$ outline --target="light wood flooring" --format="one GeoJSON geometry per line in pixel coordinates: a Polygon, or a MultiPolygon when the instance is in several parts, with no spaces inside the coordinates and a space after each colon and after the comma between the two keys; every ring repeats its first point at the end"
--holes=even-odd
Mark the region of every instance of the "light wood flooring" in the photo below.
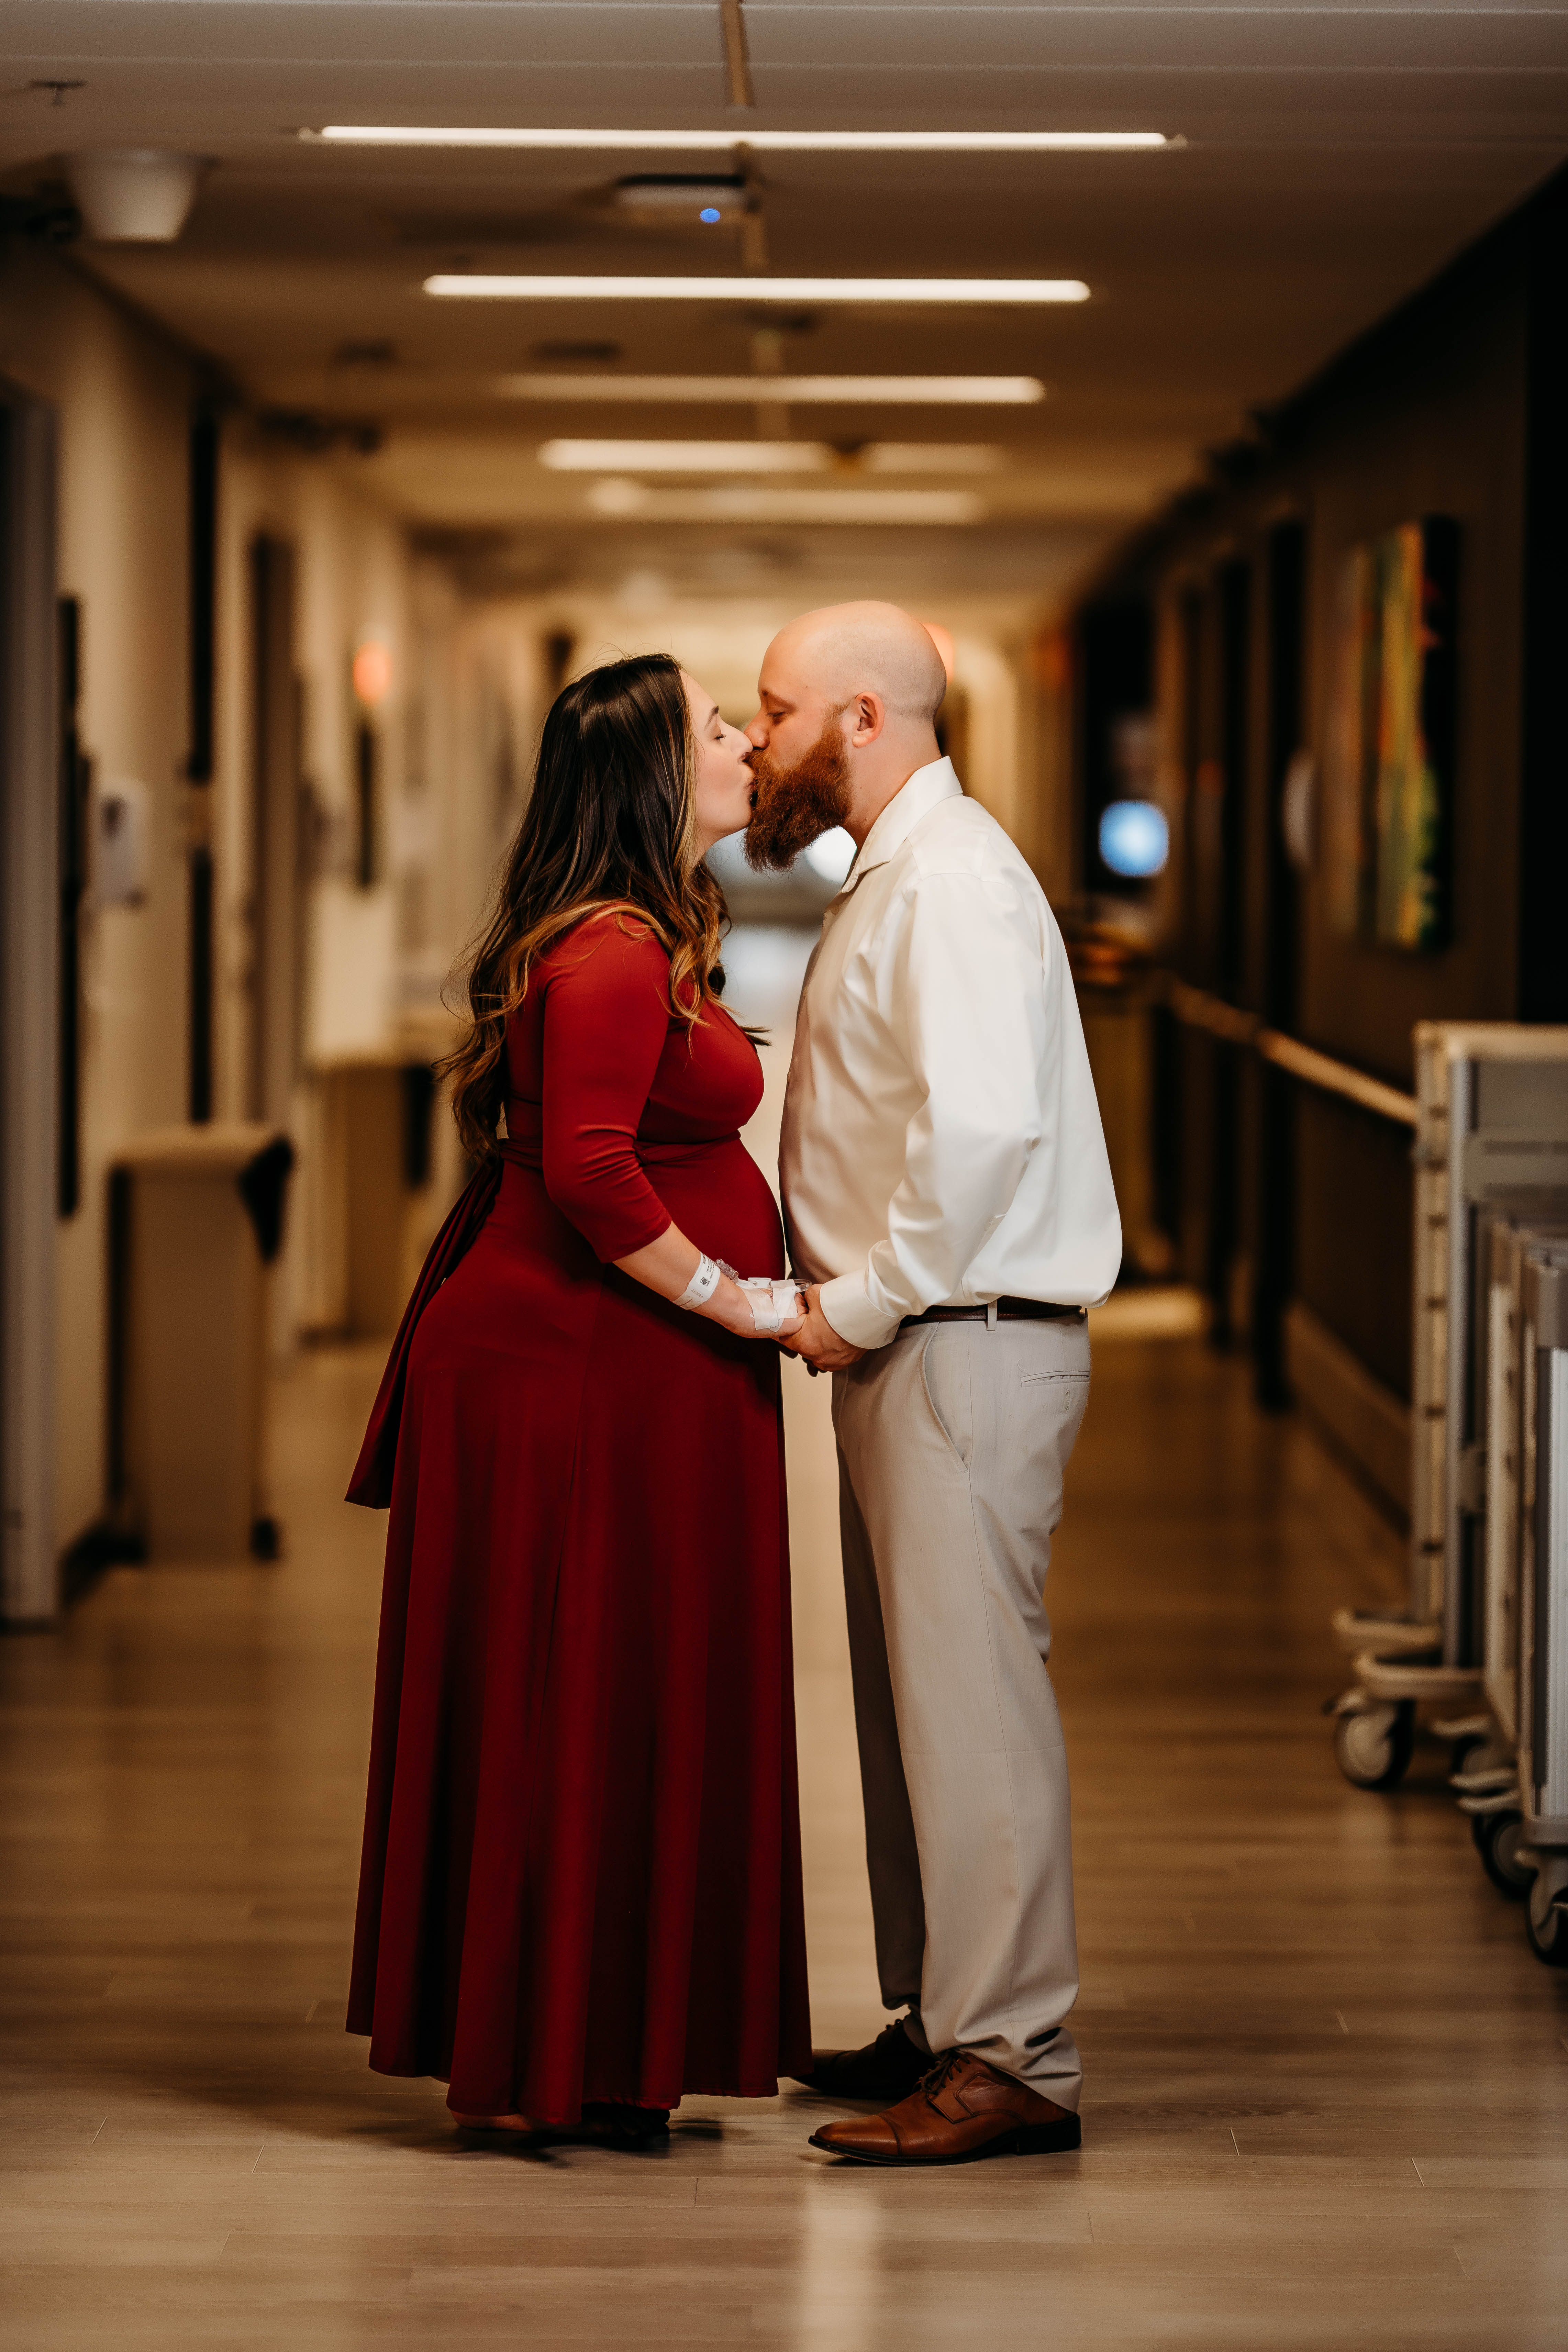
{"type": "MultiPolygon", "coordinates": [[[[374,2077],[342,2028],[384,1521],[338,1502],[379,1370],[379,1349],[304,1357],[276,1391],[273,1454],[288,1554],[277,1566],[118,1570],[58,1634],[0,1642],[0,2329],[16,2352],[380,2352],[380,2347],[771,2345],[779,2352],[882,2352],[981,2341],[990,2352],[1380,2352],[1568,2347],[1568,1979],[1542,1969],[1474,1859],[1433,1748],[1396,1797],[1362,1796],[1339,1779],[1318,1705],[1341,1676],[1325,1633],[1331,1609],[1402,1588],[1398,1544],[1300,1424],[1258,1417],[1241,1368],[1208,1354],[1181,1298],[1116,1301],[1097,1322],[1095,1386],[1049,1586],[1074,1780],[1087,2078],[1083,2152],[911,2177],[838,2168],[805,2144],[828,2107],[796,2088],[768,2103],[687,2102],[665,2153],[460,2148],[437,2086],[374,2077]]],[[[826,1384],[785,1366],[813,2014],[819,2042],[861,2042],[879,2028],[843,1627],[826,1384]]],[[[737,1009],[786,1038],[806,946],[798,934],[752,928],[726,949],[737,1009]]],[[[772,1049],[752,1149],[772,1165],[785,1055],[772,1049]]]]}
{"type": "MultiPolygon", "coordinates": [[[[1401,1571],[1393,1538],[1300,1425],[1256,1417],[1241,1373],[1191,1339],[1105,1339],[1052,1579],[1061,1693],[1074,1770],[1083,1958],[1084,2151],[911,2178],[837,2168],[805,2144],[826,2106],[798,2089],[762,2105],[689,2101],[664,2154],[459,2148],[436,2085],[380,2079],[342,2028],[383,1522],[336,1503],[375,1369],[374,1351],[305,1358],[278,1393],[279,1491],[289,1551],[276,1567],[116,1571],[59,1633],[0,1644],[0,1916],[4,1923],[4,2330],[17,2349],[755,2344],[846,2352],[982,2340],[993,2347],[1563,2347],[1568,2340],[1568,1985],[1530,1956],[1517,1914],[1482,1879],[1430,1751],[1397,1797],[1361,1796],[1339,1780],[1317,1705],[1337,1675],[1323,1628],[1332,1604],[1391,1591],[1401,1571]]],[[[825,1388],[792,1370],[805,1831],[817,2037],[858,2040],[878,2028],[827,1475],[825,1388]]]]}

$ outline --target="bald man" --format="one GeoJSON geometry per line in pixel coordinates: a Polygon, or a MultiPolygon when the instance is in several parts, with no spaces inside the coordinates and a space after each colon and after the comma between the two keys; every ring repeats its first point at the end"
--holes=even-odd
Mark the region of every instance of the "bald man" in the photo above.
{"type": "Polygon", "coordinates": [[[784,1119],[780,1170],[793,1258],[810,1311],[790,1348],[833,1378],[845,1579],[879,1972],[884,2006],[901,2014],[865,2050],[818,2056],[812,2085],[886,2110],[823,2126],[812,2142],[839,2157],[891,2167],[1078,2147],[1080,2063],[1066,2021],[1077,1993],[1068,1780],[1042,1595],[1066,1467],[1088,1401],[1087,1307],[1106,1296],[1121,1262],[1120,1223],[1075,997],[1059,931],[1032,872],[1003,830],[963,791],[933,731],[947,677],[930,635],[896,606],[864,602],[804,614],[768,647],[751,734],[757,786],[747,853],[759,866],[784,866],[825,829],[842,824],[858,845],[852,871],[826,911],[803,992],[784,1119]]]}

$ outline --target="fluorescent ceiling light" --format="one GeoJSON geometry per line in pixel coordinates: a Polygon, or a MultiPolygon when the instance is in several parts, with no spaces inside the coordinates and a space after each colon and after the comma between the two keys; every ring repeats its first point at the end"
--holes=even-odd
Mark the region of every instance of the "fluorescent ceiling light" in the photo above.
{"type": "Polygon", "coordinates": [[[985,509],[983,500],[970,491],[885,489],[852,488],[780,488],[731,484],[699,488],[658,489],[627,479],[613,478],[590,485],[585,500],[591,511],[610,519],[657,521],[710,521],[957,525],[981,520],[985,509]]]}
{"type": "Polygon", "coordinates": [[[1081,302],[1089,299],[1089,287],[1079,278],[1004,279],[884,278],[608,275],[524,275],[476,273],[434,274],[423,282],[426,295],[462,299],[609,299],[692,300],[1030,305],[1081,302]]]}
{"type": "Polygon", "coordinates": [[[300,131],[298,137],[309,142],[391,146],[584,151],[731,152],[739,144],[759,152],[1124,152],[1178,146],[1185,142],[1155,131],[902,131],[767,130],[750,126],[703,130],[535,128],[337,124],[300,131]]]}
{"type": "Polygon", "coordinates": [[[859,471],[873,473],[942,472],[969,474],[994,471],[1003,463],[1001,451],[984,445],[908,445],[873,442],[846,457],[826,444],[814,442],[588,439],[554,438],[538,449],[538,462],[550,471],[590,471],[755,473],[859,471]]]}
{"type": "Polygon", "coordinates": [[[1046,398],[1046,385],[1031,376],[631,375],[531,373],[502,376],[496,387],[503,396],[522,400],[574,403],[789,404],[1036,405],[1046,398]]]}

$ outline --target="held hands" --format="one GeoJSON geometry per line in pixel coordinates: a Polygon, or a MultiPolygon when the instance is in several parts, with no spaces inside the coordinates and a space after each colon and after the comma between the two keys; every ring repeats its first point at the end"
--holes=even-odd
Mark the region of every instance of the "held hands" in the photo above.
{"type": "Polygon", "coordinates": [[[700,1315],[742,1338],[784,1340],[800,1330],[804,1318],[799,1287],[794,1282],[763,1276],[742,1278],[730,1265],[701,1252],[672,1222],[656,1240],[614,1262],[619,1270],[677,1307],[700,1315]]]}
{"type": "Polygon", "coordinates": [[[763,1276],[741,1277],[726,1265],[721,1265],[721,1280],[711,1299],[700,1311],[738,1336],[774,1339],[782,1343],[802,1328],[801,1294],[794,1281],[763,1276]]]}
{"type": "Polygon", "coordinates": [[[810,1286],[804,1292],[806,1314],[788,1341],[780,1340],[787,1351],[805,1360],[811,1373],[846,1369],[859,1361],[866,1351],[845,1341],[826,1319],[820,1307],[820,1285],[810,1286]]]}

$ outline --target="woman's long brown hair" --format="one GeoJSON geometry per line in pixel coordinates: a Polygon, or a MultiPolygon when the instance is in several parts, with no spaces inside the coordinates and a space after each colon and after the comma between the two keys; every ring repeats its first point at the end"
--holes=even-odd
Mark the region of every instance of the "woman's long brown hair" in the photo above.
{"type": "Polygon", "coordinates": [[[668,655],[647,655],[605,664],[563,689],[545,720],[531,796],[502,874],[496,909],[472,956],[467,977],[468,1030],[443,1065],[463,1146],[472,1160],[489,1159],[499,1150],[497,1126],[507,1087],[504,1050],[507,1024],[524,998],[533,962],[570,927],[590,913],[614,908],[641,918],[668,953],[671,1010],[692,1024],[723,985],[720,958],[725,908],[719,886],[695,854],[691,779],[694,748],[680,668],[668,655]]]}

